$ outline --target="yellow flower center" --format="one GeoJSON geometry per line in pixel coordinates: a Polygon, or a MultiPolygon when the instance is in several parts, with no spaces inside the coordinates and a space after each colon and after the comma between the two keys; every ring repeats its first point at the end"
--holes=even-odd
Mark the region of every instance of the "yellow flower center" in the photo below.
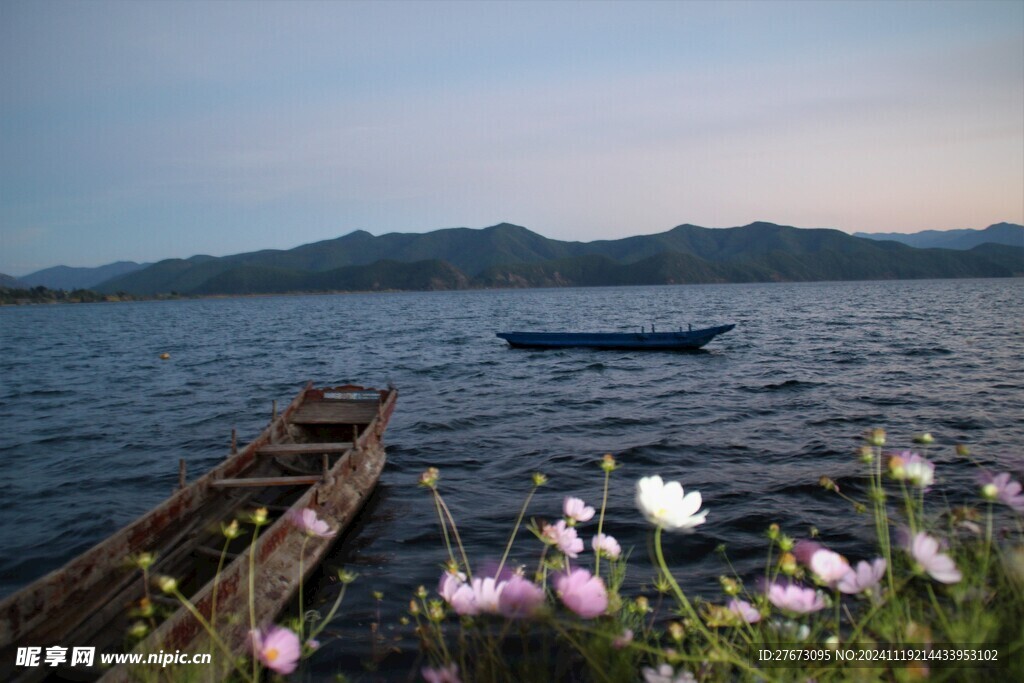
{"type": "Polygon", "coordinates": [[[279,655],[279,651],[275,648],[269,648],[265,653],[266,658],[269,662],[273,662],[277,659],[279,655]]]}

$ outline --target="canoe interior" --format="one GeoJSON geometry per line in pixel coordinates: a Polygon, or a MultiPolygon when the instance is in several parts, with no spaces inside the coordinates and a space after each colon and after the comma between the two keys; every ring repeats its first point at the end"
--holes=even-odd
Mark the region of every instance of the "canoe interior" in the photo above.
{"type": "MultiPolygon", "coordinates": [[[[93,646],[99,652],[123,652],[136,648],[151,651],[200,646],[201,628],[175,601],[148,590],[155,616],[149,620],[135,613],[147,593],[141,572],[126,559],[141,552],[155,553],[156,561],[149,574],[176,577],[183,593],[209,608],[212,583],[225,553],[218,586],[218,614],[225,618],[248,602],[246,583],[249,549],[253,542],[253,526],[244,522],[255,509],[265,507],[274,523],[261,527],[256,545],[258,562],[269,574],[257,577],[265,588],[262,624],[287,601],[298,584],[296,532],[285,517],[289,510],[311,506],[336,529],[351,519],[374,486],[385,461],[381,440],[397,396],[396,389],[378,390],[351,385],[324,389],[307,386],[256,439],[199,479],[174,493],[167,501],[63,567],[0,602],[0,680],[44,680],[47,675],[73,676],[79,680],[95,680],[103,674],[102,670],[31,668],[11,669],[18,646],[93,646]],[[138,642],[125,637],[129,626],[140,619],[160,627],[147,640],[159,637],[159,642],[138,642]],[[227,543],[221,527],[236,518],[242,523],[243,535],[227,543]]],[[[314,539],[305,550],[308,575],[331,544],[314,539]]],[[[135,675],[116,668],[106,673],[104,680],[131,680],[135,675]]],[[[235,633],[233,648],[243,647],[247,623],[235,633]]]]}

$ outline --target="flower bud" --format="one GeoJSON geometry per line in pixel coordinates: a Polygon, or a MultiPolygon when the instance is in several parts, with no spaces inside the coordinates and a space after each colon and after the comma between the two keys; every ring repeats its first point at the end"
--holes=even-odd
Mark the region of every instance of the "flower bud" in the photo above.
{"type": "Polygon", "coordinates": [[[269,518],[267,508],[263,507],[257,509],[252,513],[251,518],[252,523],[258,526],[266,524],[269,518]]]}
{"type": "Polygon", "coordinates": [[[614,471],[617,467],[617,463],[615,459],[612,454],[608,453],[603,456],[601,465],[601,469],[607,473],[614,471]]]}
{"type": "Polygon", "coordinates": [[[231,523],[226,525],[221,523],[222,532],[225,537],[230,540],[236,539],[241,535],[241,531],[239,523],[237,519],[231,521],[231,523]]]}
{"type": "Polygon", "coordinates": [[[981,487],[981,494],[984,499],[990,501],[995,501],[998,497],[998,489],[996,485],[992,483],[988,483],[981,487]]]}
{"type": "Polygon", "coordinates": [[[913,442],[924,445],[931,445],[934,441],[933,437],[930,433],[927,432],[914,436],[913,442]]]}
{"type": "Polygon", "coordinates": [[[371,594],[375,600],[380,601],[382,601],[384,596],[383,592],[379,591],[373,591],[371,594]]]}
{"type": "Polygon", "coordinates": [[[342,569],[337,571],[337,575],[339,580],[342,584],[347,585],[353,583],[359,575],[349,570],[342,569]]]}
{"type": "Polygon", "coordinates": [[[419,485],[427,488],[434,489],[439,478],[439,470],[435,467],[430,467],[422,473],[419,478],[419,485]]]}
{"type": "Polygon", "coordinates": [[[795,544],[792,538],[787,535],[783,534],[779,540],[779,546],[782,551],[787,552],[793,549],[795,544]]]}
{"type": "Polygon", "coordinates": [[[859,457],[860,461],[866,464],[870,464],[874,459],[874,453],[873,449],[869,446],[862,446],[859,451],[859,457]]]}
{"type": "Polygon", "coordinates": [[[127,633],[130,638],[137,640],[143,639],[149,632],[149,628],[147,624],[142,621],[137,621],[129,626],[127,633]]]}
{"type": "Polygon", "coordinates": [[[888,466],[891,477],[896,480],[902,480],[906,478],[905,460],[901,457],[897,455],[894,455],[889,458],[888,466]]]}
{"type": "Polygon", "coordinates": [[[416,616],[420,614],[420,608],[418,603],[414,600],[410,600],[409,606],[409,610],[408,610],[411,615],[416,616]]]}
{"type": "Polygon", "coordinates": [[[671,622],[668,626],[669,635],[676,643],[681,643],[686,634],[683,625],[678,622],[671,622]]]}
{"type": "Polygon", "coordinates": [[[140,569],[145,571],[154,564],[156,558],[154,554],[150,552],[142,552],[130,557],[130,562],[140,569]]]}
{"type": "Polygon", "coordinates": [[[420,585],[417,589],[416,593],[416,597],[420,599],[424,599],[428,596],[428,592],[424,585],[420,585]]]}
{"type": "Polygon", "coordinates": [[[866,439],[869,444],[873,446],[880,447],[884,445],[886,441],[886,433],[884,429],[876,428],[869,431],[866,436],[866,439]]]}
{"type": "Polygon", "coordinates": [[[832,491],[839,492],[839,488],[837,484],[830,477],[826,476],[819,477],[819,485],[827,490],[832,491]]]}
{"type": "Polygon", "coordinates": [[[767,536],[772,540],[778,540],[780,533],[780,526],[776,523],[772,523],[769,527],[767,532],[767,536]]]}
{"type": "Polygon", "coordinates": [[[172,577],[164,575],[156,578],[155,581],[156,586],[164,593],[171,594],[177,591],[177,581],[172,577]]]}
{"type": "Polygon", "coordinates": [[[970,457],[970,450],[968,446],[964,444],[957,444],[955,449],[958,456],[963,457],[970,457]]]}
{"type": "Polygon", "coordinates": [[[779,558],[779,568],[785,575],[792,576],[797,571],[797,561],[795,557],[792,553],[786,552],[779,558]]]}
{"type": "Polygon", "coordinates": [[[840,642],[838,635],[833,635],[824,640],[824,645],[829,649],[833,650],[837,650],[839,646],[840,642]]]}
{"type": "Polygon", "coordinates": [[[650,610],[649,600],[644,596],[638,596],[634,601],[635,606],[638,612],[642,614],[647,614],[650,610]]]}
{"type": "Polygon", "coordinates": [[[545,475],[539,472],[535,472],[532,476],[532,479],[534,486],[539,487],[545,485],[549,479],[545,475]]]}
{"type": "Polygon", "coordinates": [[[726,576],[720,576],[719,581],[725,594],[731,596],[735,596],[739,594],[740,590],[740,586],[738,582],[730,577],[726,576]]]}

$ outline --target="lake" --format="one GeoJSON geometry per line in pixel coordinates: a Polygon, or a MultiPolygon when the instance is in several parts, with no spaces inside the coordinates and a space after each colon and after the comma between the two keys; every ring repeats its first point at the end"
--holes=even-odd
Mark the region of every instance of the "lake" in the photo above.
{"type": "MultiPolygon", "coordinates": [[[[712,595],[725,568],[715,548],[723,543],[740,574],[753,578],[764,559],[764,530],[774,521],[796,537],[815,525],[830,544],[860,560],[871,551],[862,545],[871,524],[816,483],[822,474],[837,479],[846,494],[859,495],[856,454],[862,432],[881,425],[901,444],[923,430],[935,435],[938,484],[952,506],[974,495],[974,470],[948,447],[961,441],[992,466],[1021,468],[1024,403],[1024,280],[808,283],[330,295],[0,308],[0,487],[5,513],[0,520],[0,593],[6,594],[66,562],[165,498],[176,485],[180,457],[192,479],[225,457],[233,426],[244,444],[270,419],[272,399],[284,406],[307,381],[399,386],[399,404],[385,438],[390,462],[354,536],[328,560],[360,573],[334,625],[345,641],[312,659],[312,676],[350,666],[367,645],[376,607],[369,591],[381,591],[384,633],[402,635],[396,621],[418,585],[435,586],[445,555],[430,497],[415,482],[428,465],[441,468],[441,486],[473,558],[498,558],[535,470],[551,478],[531,504],[530,516],[558,518],[563,495],[600,503],[602,453],[613,453],[622,466],[614,475],[605,529],[634,551],[628,590],[639,591],[654,576],[648,558],[649,529],[633,505],[633,484],[641,475],[658,474],[701,492],[710,514],[697,534],[667,538],[666,552],[684,589],[712,595]],[[699,353],[656,353],[582,350],[532,351],[510,349],[493,334],[501,330],[630,331],[654,323],[662,329],[738,324],[699,353]]],[[[514,560],[535,563],[540,544],[523,531],[514,560]]],[[[595,521],[581,529],[588,545],[595,521]]]]}

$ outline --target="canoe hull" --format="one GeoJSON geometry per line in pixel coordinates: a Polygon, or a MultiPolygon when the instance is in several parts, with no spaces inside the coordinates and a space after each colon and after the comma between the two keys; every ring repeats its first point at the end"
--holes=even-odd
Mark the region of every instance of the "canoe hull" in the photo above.
{"type": "Polygon", "coordinates": [[[724,325],[705,329],[676,332],[636,333],[563,333],[541,332],[498,332],[496,336],[505,340],[511,346],[517,348],[552,349],[561,348],[585,348],[619,350],[694,350],[702,348],[717,336],[733,329],[736,325],[724,325]]]}
{"type": "MultiPolygon", "coordinates": [[[[381,440],[398,398],[395,388],[379,391],[353,385],[319,390],[308,384],[282,413],[275,412],[270,424],[247,446],[230,454],[224,462],[175,493],[161,505],[59,569],[0,601],[0,680],[38,680],[50,673],[49,667],[14,667],[14,650],[20,646],[59,645],[96,646],[96,663],[100,653],[123,643],[125,611],[143,595],[141,574],[124,563],[127,556],[154,551],[157,558],[151,574],[191,575],[187,596],[207,621],[211,618],[213,585],[217,585],[217,631],[234,656],[247,654],[248,618],[231,618],[248,614],[249,555],[255,552],[256,623],[269,624],[292,597],[299,586],[298,557],[302,552],[306,577],[314,570],[332,541],[303,536],[287,518],[294,512],[311,507],[332,528],[345,531],[375,488],[387,458],[381,440]],[[206,557],[202,573],[198,566],[204,551],[224,544],[219,525],[247,515],[265,499],[286,501],[251,545],[251,526],[216,579],[210,580],[218,559],[206,557]]],[[[202,626],[183,608],[168,615],[132,652],[144,654],[179,651],[190,654],[216,651],[202,626]]],[[[152,678],[153,670],[123,665],[107,669],[69,669],[78,678],[118,682],[152,678]]],[[[204,679],[218,680],[226,674],[226,657],[219,652],[213,667],[204,667],[204,679]]]]}

